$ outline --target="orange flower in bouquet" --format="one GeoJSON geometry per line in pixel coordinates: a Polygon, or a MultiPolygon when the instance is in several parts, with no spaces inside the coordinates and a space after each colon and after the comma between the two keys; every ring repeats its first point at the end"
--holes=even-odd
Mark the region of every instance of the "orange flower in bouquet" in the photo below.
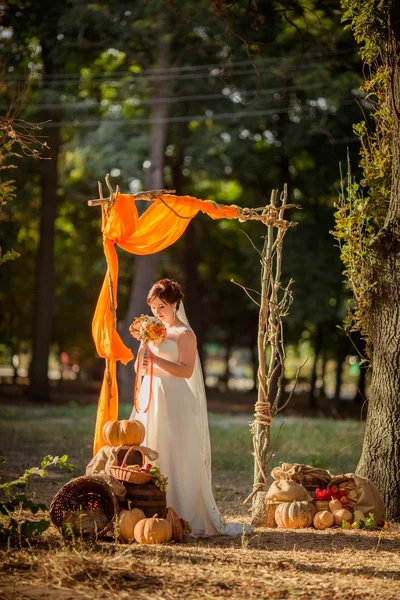
{"type": "Polygon", "coordinates": [[[167,335],[167,331],[165,326],[159,319],[145,315],[142,315],[133,321],[129,328],[131,335],[146,345],[150,342],[157,346],[158,346],[167,335]]]}

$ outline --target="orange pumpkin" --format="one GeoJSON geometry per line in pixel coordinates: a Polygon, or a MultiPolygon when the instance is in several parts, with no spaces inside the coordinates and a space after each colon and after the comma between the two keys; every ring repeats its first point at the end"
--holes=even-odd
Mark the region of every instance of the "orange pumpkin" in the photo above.
{"type": "Polygon", "coordinates": [[[158,518],[156,514],[154,517],[142,520],[137,523],[134,530],[134,536],[136,541],[140,544],[156,544],[170,541],[172,537],[172,527],[171,523],[164,519],[158,518]]]}
{"type": "Polygon", "coordinates": [[[103,437],[107,445],[112,446],[130,445],[135,446],[140,446],[144,439],[145,435],[145,427],[140,421],[132,420],[111,420],[106,422],[103,428],[103,437]]]}
{"type": "Polygon", "coordinates": [[[338,510],[333,513],[335,524],[340,527],[342,524],[343,520],[349,522],[351,521],[353,517],[352,513],[348,510],[344,508],[338,510]]]}
{"type": "Polygon", "coordinates": [[[278,505],[275,514],[275,519],[278,527],[292,529],[309,527],[312,523],[316,512],[315,506],[311,502],[305,501],[295,501],[293,502],[285,502],[278,505]]]}
{"type": "Polygon", "coordinates": [[[137,508],[126,510],[122,510],[119,515],[119,540],[125,543],[131,543],[134,539],[134,530],[137,523],[141,520],[145,519],[146,517],[143,511],[137,508]]]}
{"type": "Polygon", "coordinates": [[[335,524],[334,515],[330,511],[324,510],[325,511],[320,511],[316,513],[313,520],[313,524],[316,529],[323,530],[331,527],[335,524]]]}

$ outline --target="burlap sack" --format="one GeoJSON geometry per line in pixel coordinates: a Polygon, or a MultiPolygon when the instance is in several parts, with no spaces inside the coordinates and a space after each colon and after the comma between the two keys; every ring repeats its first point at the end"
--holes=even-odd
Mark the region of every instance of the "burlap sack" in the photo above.
{"type": "Polygon", "coordinates": [[[383,499],[377,488],[369,479],[353,474],[349,474],[349,476],[353,477],[356,487],[357,498],[358,497],[354,510],[359,510],[363,512],[366,517],[368,517],[369,513],[373,513],[377,521],[385,519],[385,508],[383,499]]]}
{"type": "Polygon", "coordinates": [[[293,481],[278,480],[273,482],[266,493],[266,497],[271,501],[289,502],[298,501],[311,501],[312,499],[305,488],[300,484],[293,481]]]}
{"type": "Polygon", "coordinates": [[[318,485],[319,487],[324,488],[331,481],[332,477],[331,473],[326,470],[299,463],[288,463],[282,462],[280,466],[274,468],[271,472],[272,477],[277,480],[289,480],[296,481],[303,484],[303,485],[312,484],[318,485]]]}

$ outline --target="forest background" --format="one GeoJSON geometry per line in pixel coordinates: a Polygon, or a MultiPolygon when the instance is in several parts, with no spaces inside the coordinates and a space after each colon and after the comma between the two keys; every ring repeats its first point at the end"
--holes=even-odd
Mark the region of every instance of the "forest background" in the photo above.
{"type": "MultiPolygon", "coordinates": [[[[218,2],[100,2],[96,1],[12,2],[1,12],[0,45],[2,67],[0,111],[17,113],[16,132],[26,122],[43,124],[35,134],[47,142],[38,161],[30,156],[12,157],[15,197],[1,209],[1,251],[16,251],[21,255],[0,268],[0,353],[2,391],[29,389],[32,399],[47,401],[56,387],[47,377],[61,377],[57,383],[99,389],[104,363],[96,357],[89,327],[106,268],[102,250],[100,209],[87,207],[87,200],[97,197],[97,181],[109,173],[124,193],[164,187],[205,199],[251,207],[267,204],[271,190],[288,184],[290,200],[301,205],[290,217],[299,224],[285,237],[284,282],[293,277],[294,302],[285,325],[288,381],[305,357],[310,358],[302,373],[304,397],[311,410],[323,405],[330,415],[347,414],[340,395],[358,416],[365,396],[366,369],[360,367],[363,344],[358,333],[349,338],[342,329],[351,293],[345,286],[339,248],[333,236],[335,207],[349,160],[356,176],[360,142],[352,126],[367,115],[372,106],[361,89],[362,65],[351,33],[343,30],[339,0],[307,1],[289,13],[285,4],[265,0],[256,18],[238,3],[234,13],[218,15],[218,2]]],[[[256,362],[257,308],[231,279],[250,288],[259,288],[260,266],[257,254],[243,231],[260,247],[265,232],[261,224],[211,219],[201,214],[191,222],[182,240],[158,255],[136,258],[120,251],[118,314],[120,334],[136,350],[127,329],[134,317],[148,310],[144,301],[151,283],[159,277],[174,277],[184,285],[186,311],[198,338],[210,383],[220,391],[251,388],[256,362]]],[[[121,401],[132,401],[132,367],[120,368],[121,401]]]]}

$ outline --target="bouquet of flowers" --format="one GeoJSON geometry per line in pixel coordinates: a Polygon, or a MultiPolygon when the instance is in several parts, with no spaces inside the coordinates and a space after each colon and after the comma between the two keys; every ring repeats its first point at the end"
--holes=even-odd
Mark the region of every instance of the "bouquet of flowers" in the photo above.
{"type": "MultiPolygon", "coordinates": [[[[144,373],[143,365],[144,359],[144,350],[150,342],[156,346],[160,345],[162,341],[166,338],[167,332],[165,325],[157,318],[141,314],[143,315],[135,319],[129,327],[130,334],[142,343],[138,351],[137,367],[137,374],[134,393],[134,407],[137,413],[141,412],[138,402],[138,398],[141,385],[142,376],[144,373]]],[[[144,412],[149,411],[152,392],[153,366],[153,360],[151,354],[150,361],[150,387],[148,404],[144,412]]]]}
{"type": "Polygon", "coordinates": [[[159,345],[166,336],[167,332],[165,326],[159,319],[142,314],[141,316],[135,319],[129,327],[129,330],[132,336],[141,341],[143,345],[147,345],[150,342],[157,346],[159,345]]]}

